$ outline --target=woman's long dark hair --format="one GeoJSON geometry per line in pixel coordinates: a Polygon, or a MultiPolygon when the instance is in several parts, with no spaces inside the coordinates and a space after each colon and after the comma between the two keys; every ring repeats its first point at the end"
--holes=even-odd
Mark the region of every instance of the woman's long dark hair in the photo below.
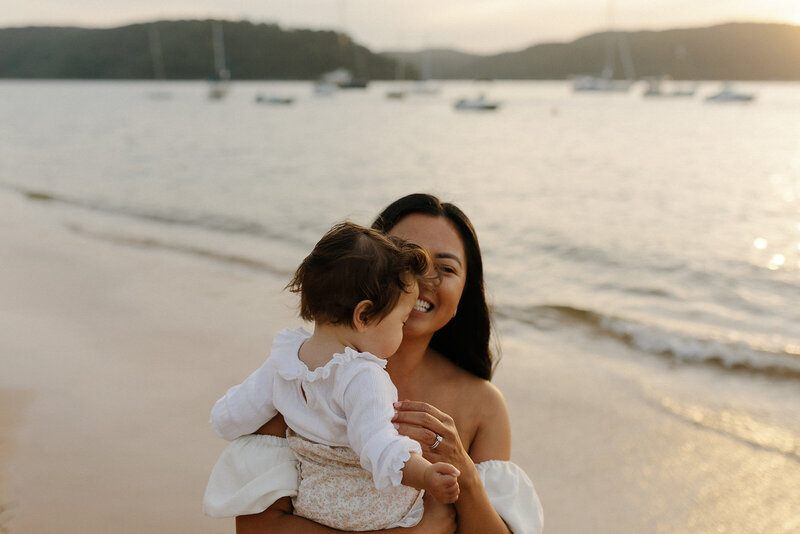
{"type": "Polygon", "coordinates": [[[412,214],[421,214],[446,218],[457,228],[465,250],[467,267],[466,280],[456,316],[432,336],[430,346],[455,364],[476,376],[487,380],[491,379],[495,362],[490,345],[491,329],[491,319],[485,295],[481,252],[475,231],[468,217],[455,205],[441,202],[437,197],[427,194],[417,193],[400,198],[386,207],[372,224],[373,228],[387,233],[403,218],[412,214]]]}

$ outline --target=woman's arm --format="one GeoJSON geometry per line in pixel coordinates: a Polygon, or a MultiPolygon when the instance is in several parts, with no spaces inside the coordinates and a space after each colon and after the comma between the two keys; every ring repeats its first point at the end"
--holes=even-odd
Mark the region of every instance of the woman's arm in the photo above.
{"type": "Polygon", "coordinates": [[[511,534],[508,528],[491,504],[474,464],[489,460],[508,460],[510,456],[510,425],[507,408],[501,392],[486,382],[475,405],[479,407],[477,431],[468,451],[463,445],[452,418],[431,405],[423,402],[405,401],[396,405],[398,413],[394,421],[399,424],[399,432],[421,442],[423,454],[430,462],[448,462],[461,471],[459,482],[461,494],[456,504],[459,534],[511,534]],[[430,446],[435,444],[437,434],[442,436],[443,440],[435,449],[430,446]]]}
{"type": "MultiPolygon", "coordinates": [[[[278,500],[266,510],[258,514],[236,517],[236,534],[265,534],[290,532],[294,534],[328,534],[342,531],[330,528],[298,516],[292,515],[291,498],[285,497],[278,500]]],[[[421,521],[414,527],[404,528],[400,527],[386,530],[372,531],[372,534],[452,534],[456,532],[455,512],[452,506],[442,504],[426,495],[424,499],[425,510],[421,521]]]]}
{"type": "MultiPolygon", "coordinates": [[[[278,500],[265,510],[258,514],[240,516],[236,518],[236,534],[266,534],[291,532],[298,534],[328,534],[340,531],[316,523],[301,517],[294,516],[290,497],[285,497],[278,500]]],[[[424,499],[425,510],[421,521],[414,527],[383,530],[376,533],[391,534],[454,534],[456,530],[455,511],[452,506],[439,503],[426,495],[424,499]]],[[[261,427],[256,433],[284,437],[287,428],[283,417],[279,414],[261,427]]]]}

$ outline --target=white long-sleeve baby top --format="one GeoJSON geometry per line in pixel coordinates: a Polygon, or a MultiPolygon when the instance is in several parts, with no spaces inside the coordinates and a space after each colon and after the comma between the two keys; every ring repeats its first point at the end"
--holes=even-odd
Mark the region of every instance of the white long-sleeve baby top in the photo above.
{"type": "Polygon", "coordinates": [[[372,473],[375,486],[379,489],[400,485],[402,478],[402,468],[412,452],[421,453],[421,446],[415,441],[398,434],[391,422],[394,412],[392,404],[397,400],[397,391],[385,370],[386,361],[369,353],[359,352],[348,347],[323,366],[310,370],[298,357],[299,347],[311,335],[302,328],[283,330],[276,335],[270,355],[264,364],[242,383],[229,389],[215,404],[211,413],[211,426],[220,437],[229,440],[252,433],[278,413],[282,414],[288,426],[295,432],[306,439],[331,446],[352,448],[359,456],[361,466],[372,473]]]}

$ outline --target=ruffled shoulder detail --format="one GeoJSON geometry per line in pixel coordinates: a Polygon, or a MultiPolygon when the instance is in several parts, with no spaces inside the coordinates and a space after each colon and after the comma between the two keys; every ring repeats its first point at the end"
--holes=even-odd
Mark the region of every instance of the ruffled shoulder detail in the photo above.
{"type": "Polygon", "coordinates": [[[542,506],[533,484],[525,472],[513,462],[496,460],[490,460],[476,464],[476,468],[492,505],[508,526],[513,534],[541,534],[543,527],[543,513],[542,506]]]}
{"type": "Polygon", "coordinates": [[[299,379],[308,382],[325,379],[329,377],[334,368],[358,360],[363,360],[379,365],[381,369],[385,368],[386,360],[381,359],[368,352],[359,352],[349,347],[345,347],[344,352],[335,354],[326,364],[311,371],[298,357],[298,352],[303,342],[311,336],[302,327],[294,330],[284,329],[276,335],[269,360],[274,367],[277,374],[287,380],[294,380],[299,379]]]}
{"type": "Polygon", "coordinates": [[[274,337],[272,350],[273,354],[277,350],[290,350],[294,349],[295,353],[306,339],[310,338],[311,334],[302,327],[292,329],[286,328],[278,332],[274,337]]]}

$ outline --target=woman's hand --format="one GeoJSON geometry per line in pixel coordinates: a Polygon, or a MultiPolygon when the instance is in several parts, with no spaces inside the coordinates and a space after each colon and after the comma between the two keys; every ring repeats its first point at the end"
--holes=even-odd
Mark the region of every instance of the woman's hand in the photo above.
{"type": "Polygon", "coordinates": [[[462,534],[511,534],[508,527],[492,505],[481,480],[475,463],[490,460],[508,460],[510,456],[510,424],[505,403],[499,391],[486,381],[485,387],[469,391],[475,411],[470,416],[475,418],[477,428],[471,442],[467,445],[469,452],[465,449],[452,417],[429,404],[417,401],[405,401],[395,404],[396,415],[393,419],[400,433],[421,443],[424,457],[432,463],[445,462],[455,466],[461,473],[458,478],[460,493],[455,505],[458,516],[457,533],[462,534]]]}
{"type": "Polygon", "coordinates": [[[392,420],[399,433],[419,442],[422,448],[423,457],[432,463],[443,462],[453,465],[462,473],[475,469],[472,460],[462,444],[461,439],[452,417],[427,403],[419,401],[406,401],[393,404],[397,413],[392,420]]]}

